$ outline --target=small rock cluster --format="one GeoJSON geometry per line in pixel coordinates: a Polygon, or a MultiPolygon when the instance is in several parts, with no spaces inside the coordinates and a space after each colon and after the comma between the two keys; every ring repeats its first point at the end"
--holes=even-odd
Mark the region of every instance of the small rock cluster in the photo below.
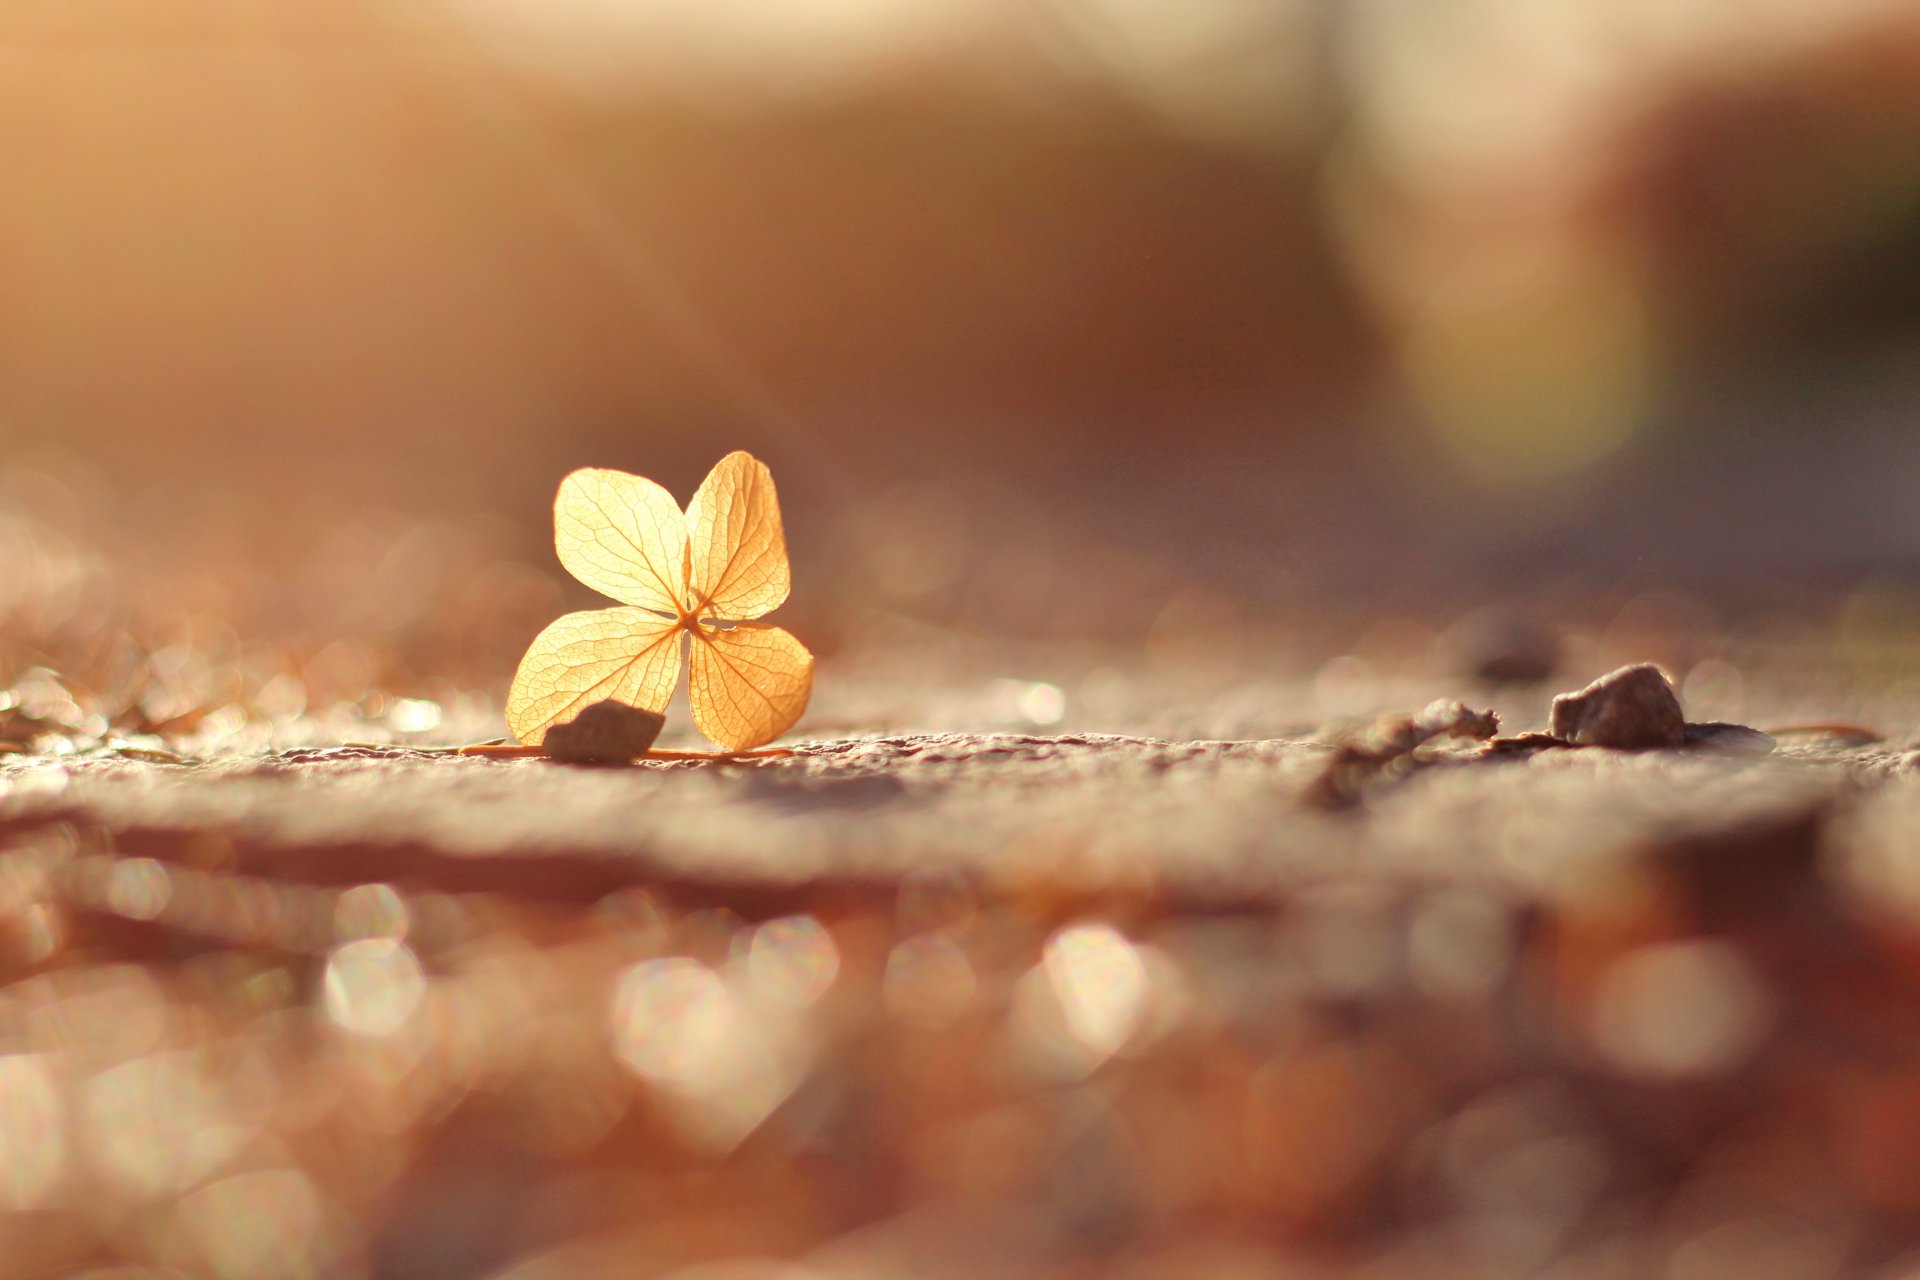
{"type": "Polygon", "coordinates": [[[1384,717],[1368,731],[1342,743],[1302,796],[1307,807],[1325,810],[1351,809],[1378,780],[1408,774],[1440,758],[1422,749],[1445,738],[1478,740],[1482,746],[1465,760],[1510,759],[1549,750],[1592,748],[1631,751],[1662,749],[1707,749],[1752,756],[1768,755],[1776,745],[1772,736],[1746,726],[1719,722],[1687,723],[1677,694],[1659,667],[1644,663],[1621,667],[1579,690],[1554,697],[1547,731],[1498,737],[1499,718],[1493,711],[1474,712],[1458,701],[1440,700],[1416,716],[1384,717]]]}

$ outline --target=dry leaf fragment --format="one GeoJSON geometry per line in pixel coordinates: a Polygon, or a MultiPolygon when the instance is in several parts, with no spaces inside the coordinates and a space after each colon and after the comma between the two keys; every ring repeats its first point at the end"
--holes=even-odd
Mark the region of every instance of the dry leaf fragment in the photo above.
{"type": "Polygon", "coordinates": [[[1332,810],[1347,808],[1358,802],[1364,784],[1394,768],[1410,769],[1416,761],[1415,752],[1438,738],[1490,740],[1498,733],[1499,716],[1491,710],[1476,712],[1457,700],[1437,699],[1416,716],[1381,716],[1367,733],[1339,745],[1318,776],[1306,788],[1302,799],[1311,807],[1332,810]]]}
{"type": "Polygon", "coordinates": [[[740,751],[768,742],[792,727],[806,707],[812,683],[813,657],[799,641],[781,628],[752,621],[783,603],[790,590],[790,571],[776,492],[767,467],[744,452],[733,452],[716,464],[683,514],[665,490],[650,480],[604,468],[575,471],[562,482],[555,503],[555,552],[574,577],[628,607],[568,614],[547,627],[531,644],[516,674],[507,704],[508,725],[519,742],[536,747],[556,725],[569,723],[587,707],[607,700],[654,712],[663,711],[678,683],[684,635],[691,638],[690,698],[693,717],[700,730],[726,751],[740,751]]]}

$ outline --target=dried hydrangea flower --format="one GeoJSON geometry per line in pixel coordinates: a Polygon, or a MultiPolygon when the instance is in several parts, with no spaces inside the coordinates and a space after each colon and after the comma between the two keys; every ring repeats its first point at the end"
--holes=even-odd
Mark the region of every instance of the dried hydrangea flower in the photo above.
{"type": "Polygon", "coordinates": [[[796,638],[779,627],[754,621],[786,601],[791,575],[776,492],[766,465],[738,450],[717,462],[683,513],[666,489],[648,479],[615,470],[581,469],[564,478],[555,501],[555,547],[562,564],[582,583],[623,603],[622,607],[565,614],[535,638],[518,667],[507,702],[507,724],[520,743],[538,747],[552,728],[570,722],[589,706],[607,700],[650,711],[663,711],[678,683],[684,650],[688,650],[690,708],[698,729],[725,751],[742,751],[770,741],[790,729],[806,708],[812,684],[813,656],[796,638]]]}

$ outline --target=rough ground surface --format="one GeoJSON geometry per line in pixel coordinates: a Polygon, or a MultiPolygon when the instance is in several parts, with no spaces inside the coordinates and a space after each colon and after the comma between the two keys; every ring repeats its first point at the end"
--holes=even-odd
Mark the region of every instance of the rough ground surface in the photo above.
{"type": "MultiPolygon", "coordinates": [[[[783,760],[600,767],[457,756],[409,745],[233,741],[171,753],[147,742],[0,756],[0,1255],[28,1277],[131,1264],[168,1277],[563,1277],[1200,1276],[1900,1277],[1920,1251],[1920,749],[1833,729],[1782,734],[1772,752],[1541,748],[1542,689],[1509,705],[1510,749],[1346,717],[1343,728],[1244,692],[1137,707],[1111,733],[988,726],[978,698],[890,695],[883,683],[822,708],[825,724],[970,722],[969,732],[866,733],[802,742],[783,760]],[[1189,739],[1192,724],[1253,733],[1189,739]]],[[[999,681],[995,699],[1052,713],[1030,683],[999,681]]],[[[485,725],[447,724],[442,741],[482,736],[485,725]]],[[[1409,712],[1444,691],[1406,690],[1409,712]]]]}
{"type": "Polygon", "coordinates": [[[1309,741],[1181,742],[1117,735],[947,734],[800,743],[793,758],[741,764],[643,763],[629,767],[575,767],[534,760],[496,762],[392,748],[320,748],[180,765],[117,759],[21,761],[0,768],[0,821],[15,828],[58,820],[112,830],[125,850],[163,849],[182,834],[216,829],[231,837],[242,866],[342,880],[395,869],[373,860],[331,867],[328,852],[350,847],[372,858],[434,855],[428,875],[454,883],[502,882],[541,893],[543,860],[598,866],[604,889],[621,881],[790,886],[815,880],[884,882],[913,869],[953,869],[1001,880],[1162,881],[1182,898],[1267,900],[1304,877],[1385,871],[1533,879],[1528,863],[1556,864],[1569,846],[1592,851],[1795,795],[1911,773],[1920,753],[1891,749],[1789,747],[1767,762],[1658,753],[1549,752],[1524,761],[1480,762],[1464,751],[1437,751],[1416,776],[1384,781],[1362,815],[1326,817],[1302,810],[1297,794],[1329,757],[1328,745],[1309,741]],[[1482,838],[1438,861],[1433,846],[1453,844],[1466,823],[1482,838]],[[513,873],[458,868],[487,861],[513,862],[513,873]]]}
{"type": "Polygon", "coordinates": [[[215,832],[229,845],[235,869],[335,884],[400,876],[448,888],[497,887],[540,898],[589,899],[623,885],[677,884],[711,893],[796,890],[814,884],[888,889],[911,872],[959,872],[1005,888],[1038,883],[1085,890],[1157,888],[1183,906],[1275,903],[1307,883],[1379,875],[1492,880],[1532,893],[1593,862],[1682,830],[1732,823],[1830,794],[1866,816],[1907,804],[1920,750],[1808,735],[1760,759],[1715,752],[1545,751],[1522,758],[1479,758],[1478,744],[1431,747],[1364,786],[1356,812],[1319,813],[1302,799],[1335,750],[1327,740],[1175,741],[1114,734],[954,733],[799,742],[792,758],[740,763],[653,762],[607,767],[453,756],[398,746],[315,747],[175,764],[117,757],[16,759],[0,765],[0,826],[17,831],[56,822],[112,833],[121,852],[177,858],[182,844],[215,832]]]}

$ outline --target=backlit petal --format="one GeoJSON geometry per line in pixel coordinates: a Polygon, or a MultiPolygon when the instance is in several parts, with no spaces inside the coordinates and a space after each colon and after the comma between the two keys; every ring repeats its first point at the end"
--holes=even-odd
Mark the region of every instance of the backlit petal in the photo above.
{"type": "Polygon", "coordinates": [[[613,469],[580,469],[564,478],[555,500],[555,547],[563,566],[582,583],[625,604],[676,614],[685,579],[686,526],[677,503],[663,487],[648,479],[613,469]]]}
{"type": "Polygon", "coordinates": [[[690,590],[698,616],[732,620],[758,618],[786,600],[790,587],[790,570],[777,494],[767,467],[747,453],[735,451],[715,465],[687,507],[686,522],[690,544],[690,590]]]}
{"type": "Polygon", "coordinates": [[[804,712],[812,688],[813,656],[788,631],[769,625],[748,623],[724,630],[702,627],[693,632],[689,669],[691,712],[700,731],[724,750],[739,751],[762,745],[788,731],[804,712]]]}
{"type": "Polygon", "coordinates": [[[657,712],[664,709],[678,680],[682,646],[678,619],[662,619],[634,607],[569,613],[548,626],[534,641],[521,661],[507,700],[506,718],[513,735],[523,744],[537,747],[554,724],[569,722],[587,706],[607,699],[657,712]]]}

